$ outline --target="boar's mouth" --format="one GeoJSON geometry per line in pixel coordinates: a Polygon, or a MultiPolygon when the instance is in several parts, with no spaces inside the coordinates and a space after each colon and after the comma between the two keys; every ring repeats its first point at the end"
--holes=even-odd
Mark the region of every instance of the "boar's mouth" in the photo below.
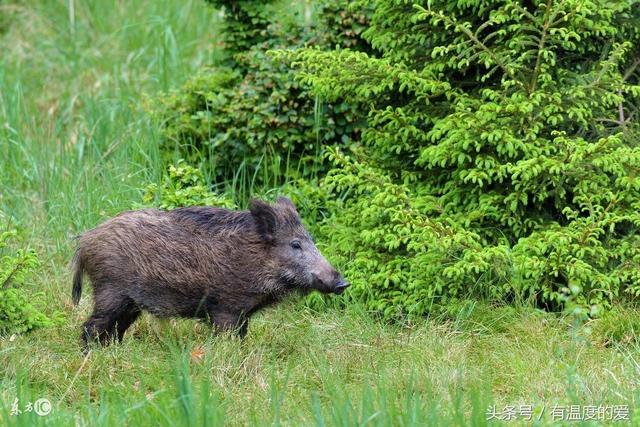
{"type": "Polygon", "coordinates": [[[322,293],[340,295],[351,285],[347,281],[341,278],[330,283],[328,283],[316,278],[310,283],[306,283],[293,276],[285,275],[281,275],[279,281],[284,288],[288,290],[295,290],[305,292],[316,290],[322,293]]]}
{"type": "Polygon", "coordinates": [[[346,280],[342,279],[339,279],[335,284],[332,292],[338,295],[342,294],[350,285],[346,280]]]}

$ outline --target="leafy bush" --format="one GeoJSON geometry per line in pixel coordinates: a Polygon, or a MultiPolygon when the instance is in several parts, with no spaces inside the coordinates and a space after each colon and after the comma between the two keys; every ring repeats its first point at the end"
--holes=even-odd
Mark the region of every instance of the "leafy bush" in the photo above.
{"type": "MultiPolygon", "coordinates": [[[[470,294],[505,300],[530,299],[552,310],[567,305],[589,308],[593,314],[620,298],[634,299],[640,294],[640,178],[639,122],[640,8],[638,2],[570,1],[429,1],[413,6],[401,0],[375,0],[370,27],[362,34],[380,54],[379,58],[347,49],[327,51],[315,48],[276,52],[276,57],[298,68],[300,80],[329,102],[345,98],[368,109],[368,126],[362,131],[362,148],[330,150],[333,167],[322,184],[335,203],[333,216],[324,223],[324,235],[330,240],[334,256],[341,259],[353,284],[352,296],[365,300],[370,308],[392,315],[398,312],[424,314],[433,302],[446,302],[470,294]]],[[[372,2],[356,2],[361,7],[372,2]]]]}
{"type": "Polygon", "coordinates": [[[284,176],[309,176],[323,169],[321,153],[324,145],[345,144],[357,137],[361,116],[357,108],[341,99],[329,104],[318,103],[305,86],[295,81],[289,68],[272,60],[266,53],[271,48],[298,48],[308,44],[330,48],[337,45],[366,50],[367,45],[359,36],[366,22],[366,14],[362,12],[347,13],[343,9],[347,2],[340,0],[324,0],[315,4],[315,20],[311,23],[297,22],[304,18],[268,22],[270,2],[245,1],[241,2],[216,1],[211,3],[225,7],[226,48],[233,58],[228,65],[204,70],[185,84],[181,89],[165,96],[152,109],[164,125],[165,142],[162,149],[171,155],[185,158],[192,163],[199,163],[211,173],[216,182],[234,178],[241,169],[249,170],[248,176],[260,183],[276,185],[284,181],[284,176]],[[256,172],[267,167],[271,172],[271,177],[256,172]]]}
{"type": "Polygon", "coordinates": [[[222,9],[225,16],[223,28],[223,34],[227,53],[233,56],[239,53],[250,50],[251,48],[268,40],[268,29],[270,22],[269,7],[274,1],[265,1],[243,0],[238,1],[216,0],[207,0],[207,2],[217,7],[222,9]]]}
{"type": "Polygon", "coordinates": [[[168,170],[163,179],[160,185],[154,183],[147,186],[143,198],[143,204],[156,206],[161,209],[170,210],[178,207],[189,206],[207,205],[230,208],[234,208],[235,205],[231,198],[223,195],[219,195],[209,190],[205,185],[203,176],[201,171],[187,164],[181,160],[175,165],[169,165],[168,170]]]}
{"type": "Polygon", "coordinates": [[[270,48],[283,47],[298,47],[305,43],[330,48],[343,47],[361,51],[371,51],[371,46],[360,36],[366,28],[370,11],[370,7],[349,8],[350,3],[343,0],[323,0],[310,3],[294,3],[271,0],[267,1],[244,0],[240,1],[216,0],[205,0],[224,11],[223,32],[225,51],[231,58],[232,68],[246,72],[252,70],[243,61],[244,54],[254,50],[265,51],[270,48]]]}
{"type": "MultiPolygon", "coordinates": [[[[31,250],[19,250],[13,253],[3,254],[7,247],[10,238],[17,234],[14,230],[0,232],[0,334],[26,332],[37,328],[51,325],[52,321],[41,312],[31,303],[32,299],[37,298],[40,294],[27,295],[23,287],[27,281],[31,273],[39,264],[36,254],[31,250]]],[[[6,226],[1,227],[6,230],[6,226]]]]}

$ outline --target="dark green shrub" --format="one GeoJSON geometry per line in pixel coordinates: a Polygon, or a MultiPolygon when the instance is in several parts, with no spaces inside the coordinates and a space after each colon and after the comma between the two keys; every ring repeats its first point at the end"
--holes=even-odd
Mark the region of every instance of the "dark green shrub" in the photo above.
{"type": "Polygon", "coordinates": [[[224,195],[219,195],[211,191],[206,185],[201,171],[187,164],[182,160],[173,165],[169,165],[167,172],[163,177],[160,184],[153,183],[148,185],[143,196],[143,206],[155,206],[161,209],[170,210],[178,207],[191,206],[214,206],[230,208],[234,208],[235,205],[231,198],[224,195]]]}
{"type": "Polygon", "coordinates": [[[340,257],[353,284],[352,296],[365,300],[370,308],[392,315],[398,311],[423,315],[435,298],[440,303],[468,294],[499,299],[531,299],[548,308],[559,308],[569,303],[592,309],[592,314],[621,298],[633,299],[640,295],[640,172],[639,121],[640,8],[638,1],[500,1],[429,1],[415,5],[399,0],[375,0],[370,25],[363,35],[380,53],[380,58],[346,49],[331,51],[309,48],[295,52],[281,51],[276,56],[300,70],[300,80],[329,102],[342,98],[368,108],[368,125],[362,132],[363,147],[346,152],[331,150],[333,166],[322,186],[338,202],[324,228],[335,257],[340,257]]]}
{"type": "Polygon", "coordinates": [[[327,48],[338,46],[366,49],[368,45],[359,37],[366,21],[365,12],[348,12],[343,9],[347,3],[340,0],[324,0],[314,3],[315,17],[310,23],[300,22],[303,18],[275,21],[267,25],[265,15],[271,5],[258,2],[213,2],[218,5],[224,5],[227,11],[226,41],[228,50],[233,56],[232,65],[204,70],[179,90],[162,98],[153,109],[164,125],[165,141],[162,149],[171,156],[185,158],[193,164],[200,164],[216,183],[233,178],[242,170],[248,171],[247,176],[258,184],[274,186],[291,177],[312,175],[324,169],[321,155],[326,145],[346,144],[356,138],[363,117],[354,106],[340,99],[328,104],[318,102],[305,86],[295,81],[290,69],[265,54],[269,49],[278,48],[294,49],[310,44],[327,48]]]}
{"type": "Polygon", "coordinates": [[[242,62],[242,54],[254,50],[264,51],[270,48],[281,47],[298,47],[305,43],[331,48],[338,47],[349,48],[361,51],[370,51],[370,46],[360,35],[366,28],[370,10],[367,6],[360,8],[349,8],[350,3],[342,0],[324,0],[306,3],[295,3],[272,0],[268,1],[247,1],[205,0],[209,3],[221,9],[224,16],[222,32],[226,51],[232,58],[232,67],[242,71],[250,70],[251,66],[242,62]]]}
{"type": "MultiPolygon", "coordinates": [[[[27,294],[23,287],[34,269],[38,266],[38,258],[33,250],[20,250],[6,254],[8,242],[16,234],[15,230],[0,231],[0,334],[15,333],[23,333],[37,328],[51,325],[52,321],[36,308],[32,303],[33,299],[41,296],[41,294],[27,294]]],[[[7,230],[3,223],[2,229],[7,230]]]]}
{"type": "Polygon", "coordinates": [[[223,29],[223,36],[227,53],[233,57],[239,53],[247,51],[253,47],[267,41],[269,37],[268,28],[270,24],[270,12],[269,7],[275,1],[264,1],[242,0],[238,1],[212,0],[205,0],[214,6],[220,8],[224,14],[223,29]]]}

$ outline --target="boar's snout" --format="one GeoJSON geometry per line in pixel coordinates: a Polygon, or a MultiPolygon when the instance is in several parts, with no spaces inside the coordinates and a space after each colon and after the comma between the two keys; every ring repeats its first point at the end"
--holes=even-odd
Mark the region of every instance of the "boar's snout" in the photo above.
{"type": "Polygon", "coordinates": [[[314,273],[313,275],[315,284],[315,288],[323,292],[329,293],[342,294],[346,288],[350,285],[335,269],[331,268],[329,271],[314,273]]]}
{"type": "Polygon", "coordinates": [[[347,281],[342,278],[340,278],[336,283],[333,292],[338,295],[342,294],[350,285],[347,281]]]}

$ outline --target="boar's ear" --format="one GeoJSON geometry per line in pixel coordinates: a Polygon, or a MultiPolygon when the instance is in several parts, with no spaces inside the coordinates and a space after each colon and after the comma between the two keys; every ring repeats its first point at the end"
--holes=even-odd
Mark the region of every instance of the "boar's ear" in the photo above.
{"type": "Polygon", "coordinates": [[[258,232],[265,241],[272,242],[274,239],[277,226],[277,215],[273,207],[267,203],[263,201],[255,199],[250,200],[250,211],[256,222],[258,232]]]}

